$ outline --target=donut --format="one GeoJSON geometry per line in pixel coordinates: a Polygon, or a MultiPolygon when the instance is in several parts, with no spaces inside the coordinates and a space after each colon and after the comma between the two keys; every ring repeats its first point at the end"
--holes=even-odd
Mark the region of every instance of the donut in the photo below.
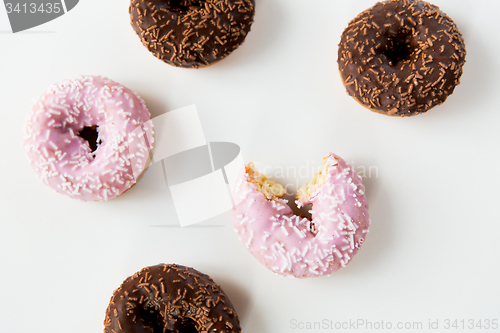
{"type": "Polygon", "coordinates": [[[311,213],[312,219],[295,215],[283,197],[285,193],[284,187],[258,172],[251,162],[241,169],[233,190],[234,207],[232,213],[235,230],[240,240],[253,256],[273,272],[283,276],[302,278],[327,275],[347,265],[364,242],[370,223],[368,212],[368,206],[361,179],[347,163],[337,155],[330,153],[324,157],[322,170],[310,181],[297,190],[297,207],[312,205],[311,213]]]}
{"type": "Polygon", "coordinates": [[[173,66],[189,68],[196,68],[210,65],[226,57],[243,43],[252,25],[255,11],[255,0],[131,0],[129,10],[132,26],[144,45],[154,56],[173,66]]]}
{"type": "Polygon", "coordinates": [[[341,77],[348,94],[368,109],[391,116],[413,116],[423,113],[445,101],[459,83],[465,61],[466,52],[463,37],[452,20],[436,6],[421,0],[391,0],[382,2],[361,13],[349,23],[342,35],[338,51],[338,64],[341,77]]]}
{"type": "Polygon", "coordinates": [[[168,332],[177,333],[216,332],[224,333],[241,332],[238,316],[233,306],[221,287],[214,282],[209,276],[189,267],[173,264],[158,264],[160,265],[146,267],[125,280],[119,288],[114,291],[107,309],[104,324],[104,333],[139,333],[168,332]]]}
{"type": "Polygon", "coordinates": [[[72,79],[67,79],[51,86],[35,103],[25,123],[23,141],[25,152],[36,174],[41,181],[61,194],[84,201],[104,201],[116,197],[131,187],[146,167],[153,142],[153,129],[149,111],[141,98],[129,89],[107,78],[98,76],[82,76],[72,79]]]}

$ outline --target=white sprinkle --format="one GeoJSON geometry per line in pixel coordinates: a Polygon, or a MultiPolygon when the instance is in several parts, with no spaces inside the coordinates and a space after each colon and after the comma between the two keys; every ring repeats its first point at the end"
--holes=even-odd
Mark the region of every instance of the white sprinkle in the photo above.
{"type": "Polygon", "coordinates": [[[58,148],[52,141],[49,141],[49,143],[53,148],[55,150],[59,149],[58,148]]]}
{"type": "Polygon", "coordinates": [[[309,272],[310,272],[316,275],[319,275],[319,272],[316,271],[317,267],[309,267],[309,272]]]}
{"type": "Polygon", "coordinates": [[[61,115],[61,113],[62,112],[58,111],[52,109],[48,109],[48,113],[56,115],[61,115]]]}
{"type": "Polygon", "coordinates": [[[249,218],[247,215],[245,218],[241,219],[240,224],[242,225],[246,222],[247,222],[249,218]]]}
{"type": "Polygon", "coordinates": [[[88,192],[88,193],[92,193],[92,190],[87,188],[88,187],[83,186],[85,187],[82,187],[82,190],[88,192]]]}
{"type": "Polygon", "coordinates": [[[245,245],[247,249],[249,248],[253,239],[253,237],[254,231],[252,231],[254,230],[250,231],[250,234],[248,240],[245,245]]]}
{"type": "Polygon", "coordinates": [[[304,238],[307,236],[302,232],[295,226],[293,226],[293,228],[297,234],[298,234],[300,238],[304,238]]]}
{"type": "Polygon", "coordinates": [[[346,245],[342,247],[341,250],[342,251],[346,251],[346,250],[351,248],[351,246],[350,245],[346,245]]]}

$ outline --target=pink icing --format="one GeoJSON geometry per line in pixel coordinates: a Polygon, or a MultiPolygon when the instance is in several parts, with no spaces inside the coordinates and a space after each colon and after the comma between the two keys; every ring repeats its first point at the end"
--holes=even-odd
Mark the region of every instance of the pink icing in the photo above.
{"type": "Polygon", "coordinates": [[[39,99],[34,106],[26,121],[25,128],[24,146],[27,157],[40,180],[58,192],[83,201],[107,200],[116,197],[135,184],[137,178],[146,167],[153,142],[153,132],[150,114],[141,98],[129,89],[107,78],[96,76],[82,76],[75,79],[67,79],[50,87],[39,99]],[[87,141],[77,135],[85,127],[98,126],[98,135],[102,142],[93,154],[87,141]]]}
{"type": "Polygon", "coordinates": [[[294,215],[286,200],[281,199],[271,200],[257,190],[256,184],[249,181],[249,176],[242,167],[232,194],[236,204],[233,210],[234,227],[240,239],[253,256],[275,273],[285,276],[302,278],[319,276],[332,273],[345,266],[358,251],[363,243],[370,224],[367,201],[364,193],[361,179],[346,162],[335,154],[327,154],[325,158],[328,165],[326,183],[315,190],[311,195],[297,203],[300,207],[312,203],[312,220],[294,215]]]}

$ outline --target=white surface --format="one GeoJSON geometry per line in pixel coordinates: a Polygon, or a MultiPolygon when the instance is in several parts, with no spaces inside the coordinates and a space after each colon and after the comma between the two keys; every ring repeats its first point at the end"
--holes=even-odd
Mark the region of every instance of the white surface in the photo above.
{"type": "MultiPolygon", "coordinates": [[[[256,21],[244,45],[221,63],[199,70],[178,69],[165,64],[148,53],[130,27],[126,1],[82,0],[72,11],[58,19],[24,33],[0,35],[0,96],[3,127],[1,138],[0,256],[2,299],[0,306],[0,332],[100,332],[110,295],[127,276],[148,265],[173,262],[192,266],[212,276],[225,290],[238,310],[244,333],[327,332],[336,330],[294,330],[293,322],[368,320],[374,323],[422,322],[425,329],[430,321],[439,320],[439,331],[444,331],[445,320],[500,319],[499,217],[497,211],[500,179],[498,146],[500,137],[498,37],[500,2],[495,0],[435,0],[455,21],[465,37],[468,53],[461,84],[446,103],[423,115],[408,119],[390,118],[365,110],[346,94],[336,69],[337,45],[344,27],[356,15],[376,1],[299,0],[257,0],[256,21]],[[256,161],[271,174],[282,173],[281,183],[296,185],[292,170],[301,170],[299,184],[307,180],[325,152],[334,151],[364,173],[373,226],[362,249],[348,267],[329,277],[305,280],[287,279],[274,275],[251,257],[232,230],[229,212],[215,218],[205,224],[225,227],[166,227],[177,223],[169,192],[134,187],[112,202],[82,203],[55,193],[37,180],[26,159],[21,145],[23,122],[34,101],[51,84],[78,74],[103,74],[131,88],[144,98],[153,115],[192,104],[197,106],[207,141],[225,141],[239,144],[246,161],[256,161]]],[[[364,332],[363,328],[340,331],[364,332]]]]}
{"type": "Polygon", "coordinates": [[[153,157],[154,162],[158,162],[168,157],[187,150],[207,144],[202,126],[195,105],[180,108],[153,118],[152,120],[155,131],[155,138],[158,142],[155,146],[153,157]]]}
{"type": "MultiPolygon", "coordinates": [[[[233,189],[237,181],[239,171],[241,170],[241,166],[245,163],[242,152],[240,151],[236,158],[223,167],[229,184],[229,189],[233,189]]],[[[231,199],[235,200],[235,197],[231,199]]],[[[235,205],[238,202],[234,202],[235,205]]],[[[231,198],[232,196],[232,191],[231,193],[231,198]]]]}
{"type": "Polygon", "coordinates": [[[208,218],[212,218],[232,209],[232,203],[227,186],[221,168],[219,170],[193,180],[179,184],[170,186],[170,190],[180,225],[184,227],[190,225],[197,223],[202,222],[208,218]]]}

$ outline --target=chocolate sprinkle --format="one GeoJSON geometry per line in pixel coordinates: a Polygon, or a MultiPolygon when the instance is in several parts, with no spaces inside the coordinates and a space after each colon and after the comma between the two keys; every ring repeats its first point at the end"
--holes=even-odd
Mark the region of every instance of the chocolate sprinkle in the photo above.
{"type": "Polygon", "coordinates": [[[167,63],[178,67],[195,68],[209,65],[226,57],[243,43],[253,21],[255,10],[255,0],[132,0],[129,9],[132,26],[148,50],[159,59],[167,63]]]}
{"type": "Polygon", "coordinates": [[[154,266],[146,267],[125,280],[119,288],[115,290],[107,309],[104,324],[104,333],[153,333],[160,332],[183,333],[209,332],[226,333],[241,332],[238,316],[232,304],[220,287],[207,275],[188,267],[172,264],[162,264],[154,266]]]}
{"type": "Polygon", "coordinates": [[[390,0],[378,3],[373,7],[361,13],[349,23],[342,35],[338,53],[338,62],[340,73],[348,94],[355,98],[359,103],[372,110],[393,116],[411,116],[426,112],[433,107],[442,103],[453,93],[455,86],[459,84],[466,53],[463,37],[452,20],[436,6],[421,0],[390,0]]]}

